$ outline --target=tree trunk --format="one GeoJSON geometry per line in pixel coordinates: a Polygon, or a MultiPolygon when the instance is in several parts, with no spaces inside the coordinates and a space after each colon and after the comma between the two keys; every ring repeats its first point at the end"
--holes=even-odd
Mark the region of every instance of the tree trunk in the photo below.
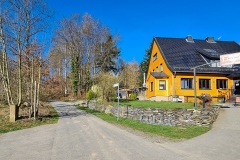
{"type": "Polygon", "coordinates": [[[17,107],[21,107],[20,106],[22,102],[22,54],[20,46],[21,41],[20,43],[20,33],[18,32],[17,42],[18,48],[18,102],[17,107]]]}
{"type": "Polygon", "coordinates": [[[9,72],[7,56],[6,46],[5,39],[3,32],[2,19],[1,15],[0,17],[0,39],[2,46],[2,62],[0,66],[0,71],[2,75],[2,82],[6,93],[8,104],[9,106],[13,104],[11,89],[10,84],[9,77],[9,73],[7,72],[9,72]]]}
{"type": "Polygon", "coordinates": [[[40,57],[40,62],[39,69],[38,78],[37,93],[37,97],[36,95],[37,99],[36,103],[37,109],[36,117],[37,115],[38,117],[39,109],[39,105],[40,91],[41,79],[41,75],[42,67],[41,69],[42,65],[41,59],[40,57]]]}
{"type": "Polygon", "coordinates": [[[34,98],[35,94],[34,96],[35,91],[34,80],[34,70],[35,72],[34,67],[34,56],[32,56],[31,72],[32,73],[28,73],[31,74],[31,79],[30,83],[31,89],[30,87],[31,102],[31,111],[34,115],[35,116],[34,108],[35,102],[34,103],[35,99],[34,98]]]}
{"type": "Polygon", "coordinates": [[[34,119],[36,119],[36,95],[37,91],[36,93],[37,88],[36,85],[36,81],[34,81],[34,100],[33,101],[34,105],[33,103],[34,109],[34,119]]]}

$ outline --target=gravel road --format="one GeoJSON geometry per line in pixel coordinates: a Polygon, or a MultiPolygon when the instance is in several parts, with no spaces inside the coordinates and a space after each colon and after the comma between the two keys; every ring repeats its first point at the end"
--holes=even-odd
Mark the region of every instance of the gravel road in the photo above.
{"type": "MultiPolygon", "coordinates": [[[[85,160],[111,160],[115,159],[122,160],[138,160],[142,159],[153,160],[172,160],[217,159],[239,159],[240,155],[238,151],[240,149],[238,136],[240,133],[240,129],[235,127],[234,125],[227,128],[218,126],[218,124],[209,132],[201,136],[186,141],[178,142],[172,142],[164,138],[155,136],[151,137],[141,133],[125,129],[108,123],[94,116],[77,109],[70,103],[67,103],[55,101],[51,103],[57,110],[60,116],[58,124],[40,126],[34,128],[17,131],[4,134],[0,137],[0,160],[11,159],[58,160],[74,159],[85,160]]],[[[240,114],[240,108],[236,108],[230,113],[235,115],[240,114]]],[[[229,115],[224,112],[220,116],[220,120],[229,115]]]]}

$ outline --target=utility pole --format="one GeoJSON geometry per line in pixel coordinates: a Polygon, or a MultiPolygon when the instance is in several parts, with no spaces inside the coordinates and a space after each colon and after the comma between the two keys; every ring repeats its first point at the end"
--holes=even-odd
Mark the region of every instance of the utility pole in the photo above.
{"type": "Polygon", "coordinates": [[[197,108],[197,104],[196,93],[197,95],[196,90],[196,68],[193,68],[194,74],[194,107],[197,108]]]}
{"type": "Polygon", "coordinates": [[[118,111],[117,122],[119,119],[119,98],[120,100],[119,94],[119,83],[117,83],[112,86],[114,87],[118,87],[117,89],[117,93],[118,105],[118,111]]]}

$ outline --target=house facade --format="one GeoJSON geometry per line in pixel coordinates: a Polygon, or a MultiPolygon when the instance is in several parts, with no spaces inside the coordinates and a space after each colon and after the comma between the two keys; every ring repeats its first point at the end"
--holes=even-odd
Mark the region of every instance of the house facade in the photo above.
{"type": "Polygon", "coordinates": [[[215,41],[213,37],[208,37],[204,40],[194,39],[190,35],[185,38],[170,38],[154,37],[153,40],[147,76],[146,77],[146,84],[147,88],[146,93],[146,99],[158,101],[172,101],[193,102],[195,96],[199,96],[203,93],[209,93],[213,97],[213,101],[217,102],[226,100],[235,94],[240,94],[240,65],[236,64],[224,66],[220,66],[220,55],[235,53],[240,52],[240,45],[233,41],[215,41]],[[195,69],[195,75],[194,72],[194,67],[195,69]]]}

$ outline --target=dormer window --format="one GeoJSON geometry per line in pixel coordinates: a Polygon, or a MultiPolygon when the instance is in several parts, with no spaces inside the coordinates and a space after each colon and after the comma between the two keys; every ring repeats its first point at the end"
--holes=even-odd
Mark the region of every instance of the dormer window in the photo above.
{"type": "Polygon", "coordinates": [[[155,53],[153,57],[153,61],[155,61],[158,57],[157,58],[157,53],[155,53]]]}
{"type": "Polygon", "coordinates": [[[210,60],[210,66],[213,67],[221,67],[220,64],[220,60],[210,60]]]}

